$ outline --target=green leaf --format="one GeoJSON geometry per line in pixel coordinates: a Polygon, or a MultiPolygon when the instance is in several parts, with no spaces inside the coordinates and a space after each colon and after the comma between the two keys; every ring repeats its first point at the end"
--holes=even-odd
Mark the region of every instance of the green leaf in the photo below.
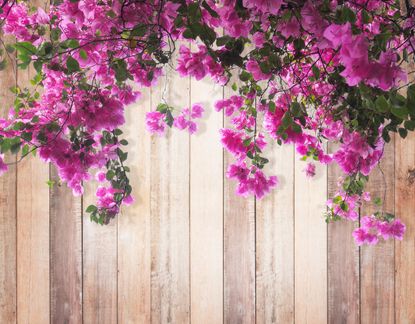
{"type": "Polygon", "coordinates": [[[343,9],[341,11],[341,18],[343,22],[347,22],[354,23],[356,22],[356,15],[353,10],[348,7],[343,7],[343,9]]]}
{"type": "Polygon", "coordinates": [[[315,78],[318,79],[320,78],[320,69],[314,65],[312,68],[312,71],[315,78]]]}
{"type": "Polygon", "coordinates": [[[113,67],[115,71],[115,75],[117,82],[123,82],[127,80],[129,76],[129,74],[127,70],[127,65],[125,61],[121,60],[117,60],[113,65],[113,67]]]}
{"type": "Polygon", "coordinates": [[[172,127],[174,120],[173,116],[170,110],[169,109],[166,113],[165,120],[166,124],[170,127],[172,127]]]}
{"type": "Polygon", "coordinates": [[[251,74],[248,72],[244,71],[243,70],[239,76],[240,80],[244,82],[245,82],[251,79],[251,74]]]}
{"type": "Polygon", "coordinates": [[[271,113],[275,113],[276,109],[276,105],[275,102],[271,101],[269,103],[269,110],[271,113]]]}
{"type": "Polygon", "coordinates": [[[78,40],[74,39],[69,39],[65,41],[67,46],[70,48],[78,48],[80,45],[78,40]]]}
{"type": "Polygon", "coordinates": [[[187,39],[193,39],[197,37],[193,34],[192,30],[188,29],[186,29],[183,33],[183,37],[187,39]]]}
{"type": "Polygon", "coordinates": [[[391,113],[397,117],[402,119],[406,119],[408,116],[408,111],[407,107],[403,106],[392,106],[391,109],[391,113]]]}
{"type": "Polygon", "coordinates": [[[160,103],[157,107],[157,109],[156,110],[161,113],[164,114],[169,110],[169,106],[168,105],[164,103],[160,103]]]}
{"type": "Polygon", "coordinates": [[[404,128],[399,128],[398,133],[399,131],[399,133],[402,138],[406,138],[408,134],[408,131],[404,128]]]}
{"type": "Polygon", "coordinates": [[[380,112],[387,112],[389,109],[389,104],[387,100],[386,100],[384,96],[380,96],[376,99],[375,104],[376,110],[378,110],[380,112]]]}
{"type": "Polygon", "coordinates": [[[51,30],[51,39],[54,41],[58,41],[62,33],[60,29],[59,28],[55,28],[51,30]]]}
{"type": "Polygon", "coordinates": [[[408,120],[404,122],[404,126],[407,130],[412,131],[414,131],[415,129],[415,120],[408,120]]]}
{"type": "Polygon", "coordinates": [[[112,170],[108,170],[106,174],[106,179],[109,181],[113,179],[115,175],[115,172],[112,170]]]}
{"type": "Polygon", "coordinates": [[[94,205],[89,205],[86,210],[87,213],[92,213],[97,211],[99,209],[94,205]]]}
{"type": "Polygon", "coordinates": [[[294,47],[297,50],[295,51],[299,51],[301,50],[305,47],[305,43],[303,39],[299,38],[300,39],[295,39],[293,43],[294,47]]]}
{"type": "Polygon", "coordinates": [[[292,114],[296,117],[300,117],[302,115],[302,111],[301,106],[298,102],[292,102],[291,106],[291,110],[292,114]]]}
{"type": "Polygon", "coordinates": [[[77,60],[76,60],[71,56],[69,56],[66,62],[66,66],[67,68],[69,73],[72,73],[80,71],[80,66],[77,60]]]}
{"type": "Polygon", "coordinates": [[[85,60],[88,58],[87,52],[85,50],[81,49],[79,52],[80,57],[85,60]]]}

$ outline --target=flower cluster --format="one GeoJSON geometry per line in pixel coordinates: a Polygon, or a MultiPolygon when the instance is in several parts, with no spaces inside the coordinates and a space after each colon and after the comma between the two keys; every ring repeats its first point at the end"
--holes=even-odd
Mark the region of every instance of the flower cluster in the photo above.
{"type": "MultiPolygon", "coordinates": [[[[83,194],[82,183],[89,180],[96,171],[102,184],[97,192],[97,204],[87,207],[92,219],[105,224],[117,214],[122,204],[131,202],[131,188],[128,178],[126,140],[121,138],[125,107],[140,99],[140,92],[131,86],[132,81],[140,88],[153,86],[165,72],[165,66],[175,66],[181,77],[210,78],[220,85],[227,85],[235,92],[228,98],[216,102],[214,109],[225,114],[227,127],[220,131],[222,145],[234,158],[227,172],[228,177],[237,181],[237,193],[244,196],[251,194],[261,198],[278,184],[277,177],[266,175],[265,168],[268,162],[263,149],[273,140],[280,145],[294,145],[302,160],[307,161],[304,171],[311,178],[315,173],[315,163],[337,163],[347,176],[339,184],[339,191],[329,202],[328,220],[345,219],[359,221],[358,207],[370,196],[363,190],[368,176],[381,159],[385,143],[390,140],[390,132],[397,132],[403,137],[415,129],[415,84],[407,83],[409,71],[403,71],[404,64],[414,60],[415,45],[413,8],[403,8],[394,0],[345,1],[335,0],[299,1],[277,0],[130,1],[122,0],[64,0],[52,5],[48,14],[39,8],[30,8],[23,2],[3,1],[0,12],[0,31],[16,36],[17,42],[0,51],[0,67],[4,67],[6,53],[16,51],[19,68],[34,67],[37,73],[32,81],[33,89],[14,88],[16,99],[8,118],[0,120],[0,174],[6,170],[3,153],[20,153],[23,157],[37,150],[42,159],[57,166],[60,177],[77,194],[83,194]],[[338,143],[338,149],[329,154],[326,150],[326,143],[338,143]],[[406,87],[406,97],[399,89],[406,87]]],[[[146,127],[152,133],[163,134],[172,127],[194,134],[204,110],[200,104],[178,109],[164,102],[146,116],[146,127]]],[[[378,242],[369,235],[400,238],[404,230],[399,221],[382,212],[369,217],[374,222],[369,222],[355,233],[359,243],[378,242]]]]}
{"type": "Polygon", "coordinates": [[[396,219],[388,221],[386,220],[381,220],[374,215],[362,217],[361,222],[361,226],[353,231],[353,236],[358,245],[367,244],[373,245],[378,243],[380,237],[386,240],[390,238],[394,238],[402,241],[406,227],[400,220],[396,219]]]}

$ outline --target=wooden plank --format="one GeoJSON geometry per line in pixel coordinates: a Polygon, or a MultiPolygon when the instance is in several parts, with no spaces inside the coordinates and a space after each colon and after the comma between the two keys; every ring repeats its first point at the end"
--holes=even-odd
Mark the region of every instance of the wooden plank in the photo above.
{"type": "Polygon", "coordinates": [[[51,302],[51,323],[80,323],[82,320],[82,213],[81,198],[73,196],[71,189],[64,184],[60,185],[56,167],[51,167],[51,180],[56,182],[50,190],[50,268],[51,302]]]}
{"type": "MultiPolygon", "coordinates": [[[[48,323],[50,318],[50,284],[49,261],[49,189],[47,183],[49,179],[49,166],[38,158],[29,156],[17,165],[17,185],[19,189],[17,195],[17,296],[18,322],[25,323],[48,323]]],[[[31,65],[27,70],[18,70],[18,85],[23,88],[31,86],[29,80],[37,74],[31,65]]],[[[48,8],[48,0],[31,0],[31,4],[36,7],[48,8]]]]}
{"type": "MultiPolygon", "coordinates": [[[[10,165],[8,172],[0,177],[0,323],[16,323],[16,248],[16,165],[10,165]]],[[[12,54],[7,61],[7,66],[0,74],[0,98],[2,98],[2,107],[0,111],[0,118],[7,117],[9,107],[13,106],[14,96],[9,88],[16,85],[16,76],[14,67],[15,59],[12,54]]],[[[15,156],[5,156],[5,163],[12,163],[16,161],[15,156]]],[[[12,42],[13,38],[0,36],[5,43],[12,42]]]]}
{"type": "Polygon", "coordinates": [[[129,154],[127,163],[131,170],[129,175],[131,184],[133,188],[134,203],[130,206],[124,207],[118,221],[118,266],[119,270],[118,279],[118,323],[150,323],[151,308],[150,301],[150,281],[151,277],[150,250],[150,169],[151,165],[150,154],[151,137],[145,129],[145,115],[151,108],[150,89],[143,89],[142,96],[137,103],[126,109],[127,126],[123,127],[125,138],[129,141],[128,150],[129,154]]]}
{"type": "Polygon", "coordinates": [[[256,229],[256,261],[257,267],[256,271],[257,277],[256,293],[257,297],[256,312],[256,323],[294,323],[294,204],[294,149],[292,145],[279,146],[274,143],[270,143],[266,153],[270,159],[270,163],[266,170],[270,174],[277,174],[279,181],[278,187],[262,200],[257,200],[256,211],[257,224],[256,229]]]}
{"type": "MultiPolygon", "coordinates": [[[[236,189],[236,181],[227,179],[225,175],[224,192],[224,319],[225,323],[254,323],[256,314],[255,297],[255,205],[255,199],[251,197],[246,198],[238,196],[235,191],[236,189]]],[[[225,152],[225,174],[227,169],[229,164],[234,162],[233,157],[227,152],[225,152]]],[[[225,90],[225,99],[232,95],[232,90],[226,87],[225,90]]]]}
{"type": "Polygon", "coordinates": [[[415,203],[414,195],[415,189],[415,134],[411,132],[405,140],[400,138],[396,140],[395,191],[395,210],[397,217],[401,219],[405,224],[407,228],[403,241],[396,241],[395,246],[395,262],[396,280],[395,284],[396,308],[396,323],[408,324],[415,323],[415,281],[413,276],[415,269],[415,217],[414,219],[415,203]]]}
{"type": "Polygon", "coordinates": [[[49,166],[37,158],[31,157],[27,157],[18,165],[17,178],[18,193],[17,198],[17,293],[18,322],[25,323],[44,323],[49,322],[50,301],[49,280],[49,189],[46,183],[49,178],[49,166]]]}
{"type": "MultiPolygon", "coordinates": [[[[394,240],[385,241],[381,240],[376,246],[363,246],[361,249],[361,323],[394,323],[394,240]]],[[[384,211],[394,213],[394,139],[385,148],[384,156],[379,167],[374,169],[371,174],[369,182],[367,186],[367,191],[371,192],[372,198],[379,197],[384,201],[384,211]]],[[[370,215],[380,209],[372,204],[367,204],[361,208],[361,216],[370,215]]]]}
{"type": "MultiPolygon", "coordinates": [[[[164,137],[153,136],[151,150],[151,274],[151,321],[157,323],[188,323],[190,319],[190,284],[189,259],[189,136],[186,132],[173,129],[164,137]]],[[[189,106],[189,79],[179,78],[175,71],[168,70],[168,78],[162,77],[159,82],[159,86],[153,89],[152,100],[152,110],[165,98],[168,104],[180,109],[189,106]]]]}
{"type": "Polygon", "coordinates": [[[327,227],[323,217],[326,211],[327,185],[327,167],[317,164],[316,167],[316,177],[307,180],[304,170],[306,164],[297,158],[295,164],[295,319],[297,323],[327,323],[327,227]]]}
{"type": "MultiPolygon", "coordinates": [[[[94,323],[111,324],[117,322],[117,224],[118,218],[112,219],[108,225],[99,225],[91,221],[88,216],[84,212],[83,225],[83,319],[84,323],[94,323]]],[[[90,182],[85,185],[85,194],[83,200],[83,204],[84,208],[96,202],[95,195],[97,184],[93,182],[90,182]]]]}
{"type": "MultiPolygon", "coordinates": [[[[415,220],[414,216],[415,206],[415,200],[414,196],[415,188],[415,133],[411,132],[405,140],[396,136],[395,147],[395,214],[406,224],[406,232],[403,241],[395,241],[395,300],[396,304],[395,313],[395,322],[405,324],[415,323],[415,281],[413,277],[415,266],[415,220]]],[[[415,71],[415,64],[412,64],[407,67],[407,71],[415,71]]],[[[415,0],[410,1],[415,6],[415,0]]]]}
{"type": "MultiPolygon", "coordinates": [[[[359,260],[359,248],[355,243],[352,234],[357,225],[349,221],[339,221],[328,224],[328,300],[328,323],[358,323],[360,318],[359,260]]],[[[328,198],[333,198],[338,189],[337,183],[339,177],[343,175],[341,168],[333,163],[328,168],[328,198]]],[[[334,144],[328,147],[334,151],[334,144]]]]}
{"type": "Polygon", "coordinates": [[[223,125],[223,114],[215,112],[213,108],[215,101],[223,97],[223,88],[215,84],[211,81],[205,80],[197,82],[192,78],[191,83],[191,103],[201,103],[206,110],[204,118],[199,122],[200,130],[191,137],[190,193],[191,219],[190,225],[191,251],[191,323],[223,323],[223,152],[219,136],[219,130],[223,125]]]}

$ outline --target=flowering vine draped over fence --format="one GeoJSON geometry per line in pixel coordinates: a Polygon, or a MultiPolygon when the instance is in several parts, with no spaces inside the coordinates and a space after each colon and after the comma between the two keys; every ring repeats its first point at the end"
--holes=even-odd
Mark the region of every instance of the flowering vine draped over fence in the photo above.
{"type": "MultiPolygon", "coordinates": [[[[277,177],[263,172],[268,160],[262,151],[271,140],[281,145],[295,145],[297,151],[308,164],[304,170],[309,177],[315,174],[315,163],[337,163],[346,174],[339,182],[338,193],[328,201],[327,221],[342,219],[359,221],[358,209],[362,202],[370,200],[370,194],[363,189],[369,174],[382,157],[385,142],[390,141],[390,132],[397,132],[403,137],[415,129],[415,85],[408,84],[410,71],[404,71],[403,66],[414,60],[415,44],[415,10],[408,5],[402,10],[398,0],[319,0],[315,1],[297,0],[69,0],[58,1],[46,11],[41,8],[31,8],[25,1],[3,0],[0,15],[2,32],[14,36],[18,41],[8,44],[2,43],[0,67],[4,68],[7,56],[17,55],[18,68],[24,69],[32,64],[37,73],[29,90],[26,86],[13,88],[16,99],[7,119],[0,119],[0,173],[8,169],[2,154],[9,152],[19,154],[19,160],[33,152],[57,167],[60,177],[79,196],[83,191],[82,183],[92,178],[92,168],[97,170],[95,177],[101,183],[96,193],[98,203],[86,209],[94,221],[107,224],[119,211],[120,205],[131,203],[132,199],[128,175],[126,142],[119,127],[124,124],[124,108],[140,98],[140,92],[132,89],[131,81],[142,87],[152,87],[164,73],[164,67],[174,60],[181,77],[191,76],[198,80],[208,76],[220,85],[230,84],[235,93],[231,96],[214,104],[217,112],[223,111],[231,126],[220,131],[222,145],[236,158],[227,171],[227,177],[238,181],[237,194],[261,198],[279,184],[277,177]],[[323,147],[330,142],[340,143],[336,151],[329,155],[323,147]],[[231,74],[239,77],[238,83],[231,83],[231,74]]],[[[150,132],[162,135],[171,127],[194,133],[205,109],[197,103],[191,107],[174,107],[163,101],[147,115],[146,126],[150,132]]],[[[392,215],[381,211],[361,218],[361,227],[353,232],[357,243],[375,244],[379,238],[402,238],[406,227],[392,215]]],[[[381,208],[382,202],[376,198],[374,202],[381,208]]]]}

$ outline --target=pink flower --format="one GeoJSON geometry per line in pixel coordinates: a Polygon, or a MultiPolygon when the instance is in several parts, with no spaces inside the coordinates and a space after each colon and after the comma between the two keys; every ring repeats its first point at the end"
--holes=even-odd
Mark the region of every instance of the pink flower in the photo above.
{"type": "Polygon", "coordinates": [[[258,32],[254,34],[252,38],[254,45],[258,48],[262,47],[266,41],[264,34],[265,33],[258,32]]]}
{"type": "Polygon", "coordinates": [[[100,171],[98,172],[97,172],[95,176],[96,180],[100,182],[104,182],[106,179],[106,173],[104,171],[100,171]]]}
{"type": "Polygon", "coordinates": [[[364,244],[374,245],[378,243],[378,238],[376,234],[373,234],[363,228],[358,228],[353,231],[353,236],[357,245],[360,246],[364,244]]]}
{"type": "Polygon", "coordinates": [[[234,131],[230,129],[223,129],[220,131],[221,137],[221,142],[226,149],[231,153],[236,156],[242,156],[240,155],[246,153],[247,149],[244,145],[243,142],[243,137],[242,133],[234,131]]]}
{"type": "Polygon", "coordinates": [[[269,78],[269,75],[262,72],[259,65],[257,61],[253,60],[249,60],[246,64],[246,68],[253,76],[256,81],[264,80],[269,78]]]}
{"type": "Polygon", "coordinates": [[[343,44],[344,43],[349,42],[351,41],[352,33],[351,27],[350,23],[347,23],[343,25],[332,24],[325,29],[324,34],[323,34],[326,39],[330,41],[331,45],[333,48],[337,48],[343,44]]]}
{"type": "Polygon", "coordinates": [[[161,113],[157,111],[152,111],[154,112],[148,112],[146,115],[146,127],[149,132],[153,134],[158,133],[159,135],[163,135],[165,131],[166,125],[164,121],[164,115],[161,113]]]}
{"type": "Polygon", "coordinates": [[[316,168],[315,164],[311,163],[308,163],[305,168],[304,171],[306,174],[306,176],[310,178],[315,176],[316,172],[316,168]]]}
{"type": "Polygon", "coordinates": [[[270,14],[277,15],[279,11],[282,4],[282,0],[243,0],[243,3],[246,8],[249,8],[260,12],[264,14],[270,14]]]}

